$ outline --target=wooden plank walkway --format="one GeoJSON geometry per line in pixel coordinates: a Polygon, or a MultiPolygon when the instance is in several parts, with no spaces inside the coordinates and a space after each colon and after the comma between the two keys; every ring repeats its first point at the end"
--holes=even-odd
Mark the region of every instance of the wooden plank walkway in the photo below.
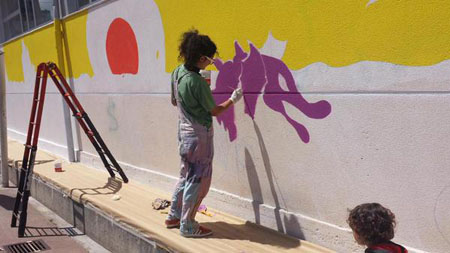
{"type": "MultiPolygon", "coordinates": [[[[54,172],[54,162],[57,157],[43,151],[38,150],[34,172],[41,179],[58,187],[77,203],[89,203],[111,216],[116,221],[124,223],[134,228],[151,240],[155,241],[158,245],[170,251],[181,252],[271,252],[276,253],[283,252],[314,253],[335,252],[333,251],[306,241],[300,240],[215,210],[208,209],[212,216],[197,214],[197,220],[203,225],[213,230],[213,236],[205,238],[190,239],[179,236],[179,229],[167,229],[164,225],[165,213],[153,209],[151,204],[154,199],[159,198],[170,199],[170,194],[130,180],[128,184],[122,183],[120,179],[111,179],[106,171],[89,168],[83,164],[63,162],[63,172],[54,172]],[[115,195],[121,196],[119,200],[113,200],[115,195]]],[[[23,155],[23,145],[14,141],[8,141],[10,159],[21,160],[23,155]]]]}

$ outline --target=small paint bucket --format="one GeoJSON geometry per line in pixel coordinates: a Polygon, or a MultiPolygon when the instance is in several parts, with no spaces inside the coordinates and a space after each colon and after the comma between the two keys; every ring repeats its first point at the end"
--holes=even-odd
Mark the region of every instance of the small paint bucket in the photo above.
{"type": "Polygon", "coordinates": [[[54,168],[55,172],[62,172],[62,163],[60,161],[56,161],[54,165],[54,168]]]}

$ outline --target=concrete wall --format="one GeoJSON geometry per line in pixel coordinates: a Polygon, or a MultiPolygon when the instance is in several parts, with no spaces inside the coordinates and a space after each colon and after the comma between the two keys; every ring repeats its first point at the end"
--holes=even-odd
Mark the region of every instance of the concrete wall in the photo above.
{"type": "MultiPolygon", "coordinates": [[[[213,188],[205,202],[210,206],[343,252],[359,251],[346,224],[347,209],[364,202],[379,202],[388,207],[397,215],[398,223],[395,241],[407,245],[414,252],[446,252],[450,245],[450,219],[446,212],[450,207],[450,161],[447,157],[450,135],[446,127],[450,122],[449,88],[450,82],[450,37],[449,33],[450,3],[446,1],[289,1],[198,1],[194,2],[119,0],[106,2],[65,20],[66,48],[66,67],[79,99],[114,155],[121,163],[130,177],[170,191],[178,174],[179,160],[177,153],[176,133],[177,111],[169,102],[169,79],[171,70],[177,65],[177,45],[180,34],[193,26],[210,36],[217,43],[223,64],[212,68],[212,85],[217,101],[226,99],[232,87],[242,86],[247,95],[231,111],[214,121],[215,135],[215,151],[213,188]]],[[[44,61],[57,61],[53,27],[47,27],[3,46],[6,55],[9,135],[23,141],[27,127],[36,65],[44,61]]],[[[67,156],[65,131],[61,101],[54,88],[49,87],[41,134],[40,148],[67,156]]],[[[81,161],[101,168],[94,149],[82,134],[78,146],[81,150],[81,161]]]]}

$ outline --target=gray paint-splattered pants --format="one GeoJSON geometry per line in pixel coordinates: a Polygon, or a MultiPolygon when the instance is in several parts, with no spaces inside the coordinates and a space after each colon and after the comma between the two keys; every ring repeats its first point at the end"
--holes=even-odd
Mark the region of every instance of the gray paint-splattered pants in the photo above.
{"type": "Polygon", "coordinates": [[[199,124],[193,123],[186,119],[181,111],[180,116],[178,132],[179,146],[179,150],[181,158],[181,168],[180,177],[173,195],[171,208],[169,214],[168,219],[180,218],[180,232],[186,234],[190,234],[197,230],[198,224],[195,220],[195,216],[198,208],[209,190],[211,182],[212,172],[212,161],[214,153],[213,144],[213,127],[207,128],[199,124]]]}

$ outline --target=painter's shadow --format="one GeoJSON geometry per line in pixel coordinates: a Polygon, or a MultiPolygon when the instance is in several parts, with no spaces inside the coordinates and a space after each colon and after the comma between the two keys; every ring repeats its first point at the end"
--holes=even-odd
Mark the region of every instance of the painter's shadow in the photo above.
{"type": "MultiPolygon", "coordinates": [[[[300,225],[295,215],[287,213],[281,214],[280,211],[281,207],[278,195],[279,193],[284,202],[282,194],[277,192],[276,185],[280,187],[276,181],[267,150],[263,137],[259,128],[255,121],[253,121],[255,132],[257,136],[261,154],[263,160],[265,172],[267,177],[275,206],[274,213],[276,223],[278,232],[285,233],[300,239],[305,239],[305,238],[300,225]]],[[[248,149],[245,149],[245,162],[248,179],[253,200],[252,203],[254,211],[256,224],[261,224],[260,206],[264,203],[261,186],[257,170],[252,157],[248,149]]]]}
{"type": "Polygon", "coordinates": [[[286,236],[281,234],[276,231],[247,221],[245,224],[231,224],[220,221],[216,222],[202,222],[202,226],[212,229],[215,232],[210,236],[205,239],[218,239],[237,240],[250,241],[255,243],[268,245],[275,246],[287,249],[295,248],[301,245],[301,241],[295,238],[286,236]]]}
{"type": "Polygon", "coordinates": [[[108,180],[105,185],[101,187],[89,188],[74,188],[70,190],[69,195],[72,199],[75,191],[81,192],[81,193],[78,198],[81,201],[84,195],[109,195],[116,194],[122,187],[122,182],[120,179],[116,178],[109,177],[108,180]]]}
{"type": "Polygon", "coordinates": [[[55,227],[26,227],[25,230],[24,237],[44,237],[65,236],[77,236],[84,235],[83,233],[79,233],[74,227],[65,227],[61,228],[55,227]]]}

